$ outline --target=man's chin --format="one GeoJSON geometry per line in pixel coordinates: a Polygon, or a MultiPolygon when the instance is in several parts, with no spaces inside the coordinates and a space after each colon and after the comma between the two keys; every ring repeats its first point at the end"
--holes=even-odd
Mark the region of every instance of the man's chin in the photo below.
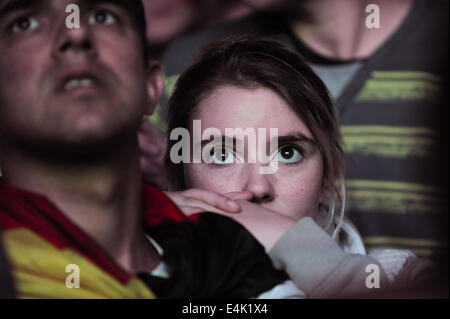
{"type": "Polygon", "coordinates": [[[88,134],[88,133],[63,137],[60,135],[58,139],[53,138],[49,139],[43,138],[21,139],[13,142],[14,147],[22,152],[27,154],[32,157],[39,158],[44,161],[65,163],[74,162],[91,162],[99,160],[106,160],[115,158],[126,152],[134,145],[138,150],[136,132],[129,131],[113,134],[88,134]]]}
{"type": "Polygon", "coordinates": [[[73,119],[76,121],[86,118],[88,119],[97,116],[101,118],[111,117],[111,112],[117,112],[117,110],[124,109],[115,93],[107,90],[96,90],[98,89],[91,90],[87,89],[87,91],[75,92],[53,95],[46,103],[47,111],[57,117],[73,119]]]}

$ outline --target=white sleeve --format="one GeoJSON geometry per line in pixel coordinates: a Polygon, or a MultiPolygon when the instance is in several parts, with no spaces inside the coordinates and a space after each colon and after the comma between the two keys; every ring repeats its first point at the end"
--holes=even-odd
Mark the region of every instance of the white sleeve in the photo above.
{"type": "Polygon", "coordinates": [[[258,296],[257,295],[257,299],[306,299],[306,295],[297,287],[293,281],[289,280],[276,286],[270,290],[263,293],[258,296]]]}
{"type": "Polygon", "coordinates": [[[390,284],[379,261],[371,257],[357,254],[346,254],[328,234],[315,223],[310,217],[302,219],[293,227],[277,242],[269,253],[276,268],[284,270],[300,289],[305,293],[308,298],[353,297],[367,294],[371,292],[366,285],[367,274],[366,270],[368,265],[375,265],[379,267],[379,280],[381,288],[387,288],[390,284]]]}

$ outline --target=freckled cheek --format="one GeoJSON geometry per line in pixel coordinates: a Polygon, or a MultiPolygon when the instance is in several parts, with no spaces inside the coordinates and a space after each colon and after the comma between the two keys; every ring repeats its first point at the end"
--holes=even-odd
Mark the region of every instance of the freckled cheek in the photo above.
{"type": "Polygon", "coordinates": [[[290,173],[283,176],[277,176],[276,183],[276,187],[277,201],[291,217],[298,219],[302,217],[309,216],[313,217],[317,212],[322,188],[321,175],[320,171],[310,170],[307,174],[301,173],[296,174],[290,173]]]}
{"type": "Polygon", "coordinates": [[[217,172],[221,169],[206,169],[203,165],[193,164],[187,164],[185,170],[186,187],[191,188],[199,188],[214,191],[220,193],[225,193],[237,191],[240,191],[242,187],[240,185],[239,181],[236,177],[230,176],[227,174],[223,174],[223,172],[217,172]]]}

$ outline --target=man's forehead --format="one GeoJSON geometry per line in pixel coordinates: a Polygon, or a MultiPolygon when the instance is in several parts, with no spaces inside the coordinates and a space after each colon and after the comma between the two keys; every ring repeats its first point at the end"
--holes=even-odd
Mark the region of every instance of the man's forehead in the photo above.
{"type": "MultiPolygon", "coordinates": [[[[28,12],[51,15],[53,20],[57,16],[66,18],[68,14],[67,6],[73,4],[79,6],[81,12],[87,13],[98,8],[97,5],[102,5],[115,6],[118,12],[116,12],[121,20],[123,27],[127,27],[131,24],[133,29],[137,32],[142,42],[143,47],[146,48],[145,29],[146,31],[145,22],[144,9],[140,0],[0,0],[0,22],[5,21],[5,18],[12,16],[16,13],[28,12]]],[[[145,53],[147,53],[145,48],[145,53]]]]}
{"type": "Polygon", "coordinates": [[[11,13],[19,11],[32,10],[48,12],[51,10],[55,10],[63,15],[67,14],[66,9],[68,5],[73,4],[78,5],[81,11],[89,10],[97,5],[104,4],[113,5],[121,9],[135,25],[139,29],[145,30],[145,26],[141,25],[142,20],[145,19],[143,12],[144,10],[140,0],[0,0],[0,20],[11,13]]]}

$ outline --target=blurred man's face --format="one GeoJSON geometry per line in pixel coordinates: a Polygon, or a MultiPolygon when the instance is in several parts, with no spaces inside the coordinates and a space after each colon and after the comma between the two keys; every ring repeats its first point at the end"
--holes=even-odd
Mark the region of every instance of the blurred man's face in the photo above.
{"type": "Polygon", "coordinates": [[[164,45],[185,32],[195,23],[198,16],[198,9],[194,0],[143,0],[147,22],[147,37],[150,44],[155,45],[164,45]]]}
{"type": "Polygon", "coordinates": [[[296,4],[297,0],[242,0],[242,2],[247,4],[251,7],[258,10],[267,10],[276,8],[280,8],[284,7],[288,5],[296,4]]]}
{"type": "Polygon", "coordinates": [[[91,143],[96,144],[136,130],[149,102],[150,85],[147,64],[143,57],[142,47],[138,33],[129,14],[121,5],[121,1],[55,0],[0,0],[0,133],[3,138],[33,145],[69,145],[71,149],[91,143]],[[81,12],[81,29],[68,29],[65,22],[67,15],[66,6],[73,3],[79,5],[81,12]]]}

